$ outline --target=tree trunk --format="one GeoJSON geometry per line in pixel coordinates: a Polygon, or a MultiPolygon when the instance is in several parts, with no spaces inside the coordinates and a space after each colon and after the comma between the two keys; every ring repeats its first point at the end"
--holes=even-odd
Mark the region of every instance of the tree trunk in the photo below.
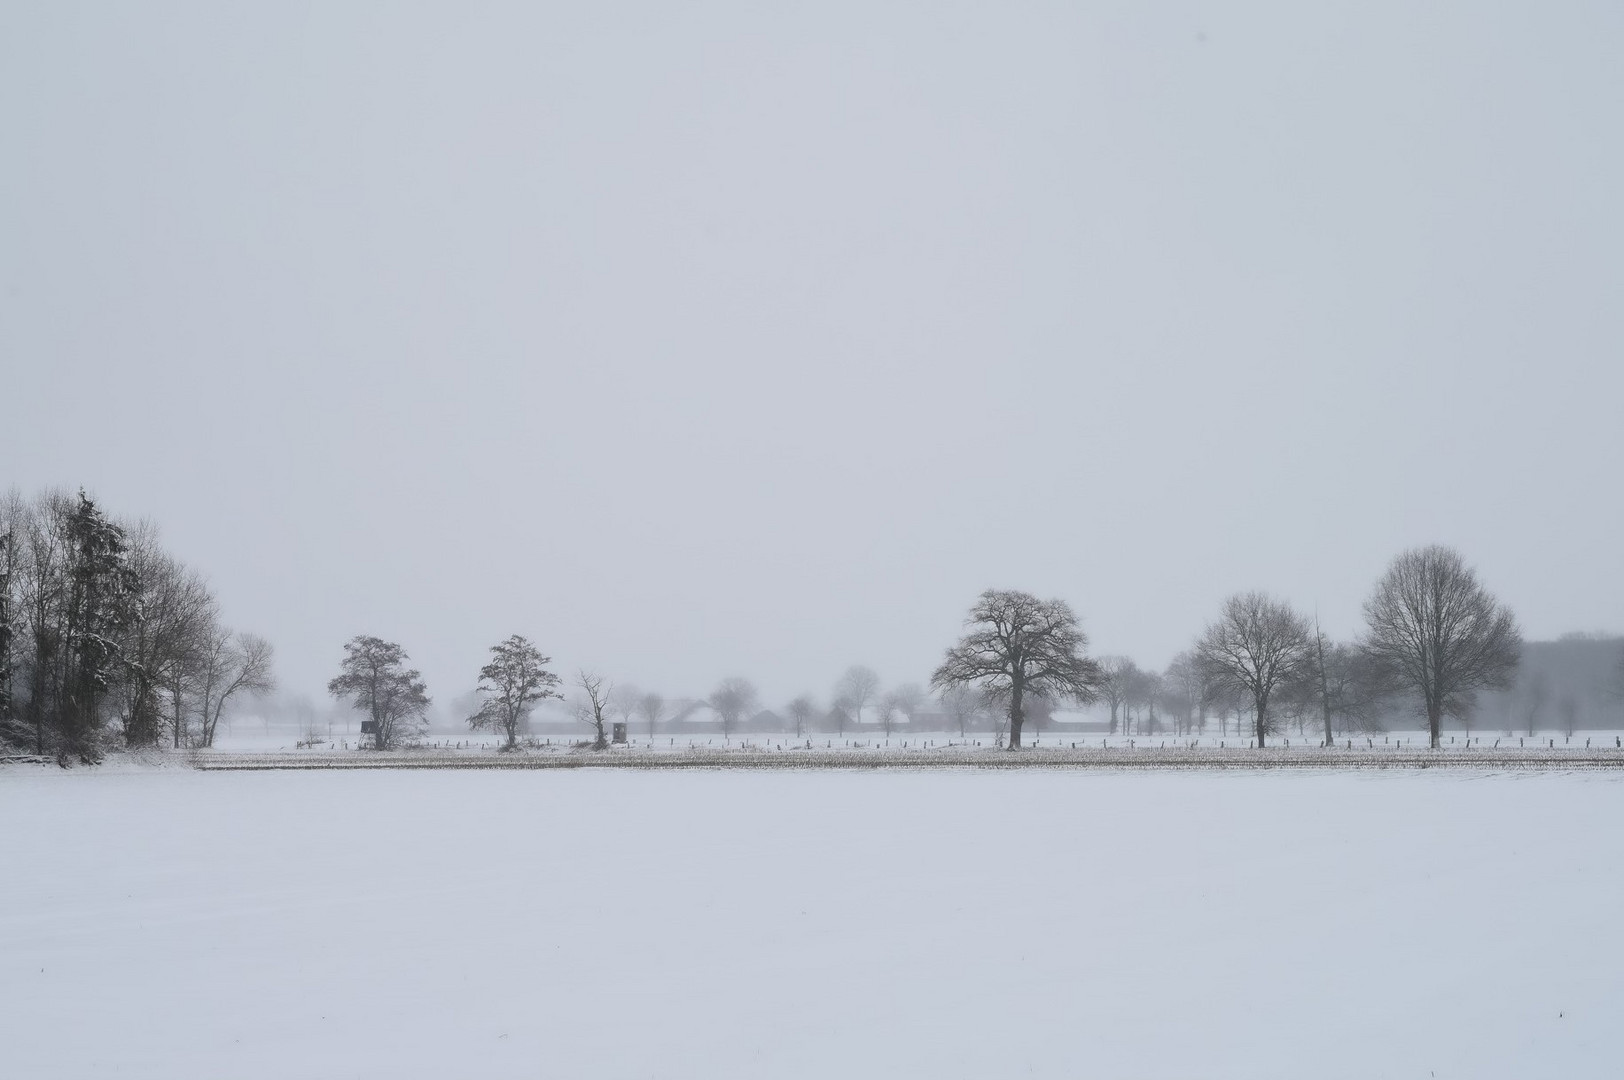
{"type": "Polygon", "coordinates": [[[1260,750],[1265,746],[1267,726],[1267,698],[1259,698],[1255,704],[1255,725],[1257,745],[1260,750]]]}
{"type": "Polygon", "coordinates": [[[1014,750],[1021,747],[1021,732],[1024,718],[1023,714],[1022,703],[1024,688],[1020,679],[1012,682],[1010,713],[1010,734],[1009,749],[1014,750]]]}
{"type": "Polygon", "coordinates": [[[1430,747],[1437,750],[1440,746],[1441,722],[1441,707],[1436,704],[1428,704],[1428,715],[1430,739],[1430,747]]]}
{"type": "Polygon", "coordinates": [[[203,732],[203,747],[212,748],[215,735],[229,693],[223,695],[216,701],[212,716],[204,716],[205,728],[203,732]]]}
{"type": "Polygon", "coordinates": [[[35,634],[36,641],[32,684],[29,702],[29,714],[34,729],[37,755],[43,756],[45,752],[44,727],[44,694],[48,679],[40,677],[40,673],[50,671],[48,650],[40,647],[38,638],[45,632],[42,620],[37,620],[35,634]]]}

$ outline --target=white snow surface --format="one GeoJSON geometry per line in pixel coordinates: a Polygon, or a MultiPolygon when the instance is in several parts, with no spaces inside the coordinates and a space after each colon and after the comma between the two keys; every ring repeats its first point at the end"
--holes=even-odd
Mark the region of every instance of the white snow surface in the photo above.
{"type": "Polygon", "coordinates": [[[179,768],[75,770],[0,768],[0,1074],[17,1077],[1008,1077],[1616,1077],[1623,993],[1624,779],[1615,775],[1418,773],[807,772],[449,771],[202,773],[179,768]]]}

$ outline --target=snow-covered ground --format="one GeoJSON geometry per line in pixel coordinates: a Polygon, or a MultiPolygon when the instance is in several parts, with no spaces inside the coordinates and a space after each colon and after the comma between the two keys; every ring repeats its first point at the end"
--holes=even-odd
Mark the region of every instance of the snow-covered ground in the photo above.
{"type": "Polygon", "coordinates": [[[1624,778],[1615,774],[1317,773],[444,771],[204,773],[182,768],[10,769],[0,779],[0,1074],[21,1077],[818,1077],[839,1076],[1610,1077],[1618,1074],[1617,1025],[1623,1013],[1624,778]]]}

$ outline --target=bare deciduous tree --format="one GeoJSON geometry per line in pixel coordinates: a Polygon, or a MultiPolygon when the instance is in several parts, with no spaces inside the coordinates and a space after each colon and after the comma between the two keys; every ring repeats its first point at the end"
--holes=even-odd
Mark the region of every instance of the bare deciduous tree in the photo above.
{"type": "Polygon", "coordinates": [[[966,737],[970,726],[982,712],[984,701],[982,693],[974,687],[962,684],[945,687],[938,696],[948,719],[956,725],[960,738],[966,737]]]}
{"type": "MultiPolygon", "coordinates": [[[[854,665],[847,670],[836,683],[834,690],[834,703],[837,708],[849,711],[853,724],[861,728],[863,709],[878,696],[881,680],[872,669],[862,665],[854,665]]],[[[842,732],[844,724],[842,720],[841,725],[842,732]]]]}
{"type": "Polygon", "coordinates": [[[56,717],[61,697],[58,673],[61,668],[66,630],[67,569],[70,560],[67,518],[72,505],[68,494],[60,489],[44,492],[31,503],[13,510],[11,525],[16,563],[13,586],[17,592],[15,623],[25,643],[13,649],[24,684],[29,689],[25,703],[14,707],[25,730],[32,736],[34,753],[44,756],[56,728],[56,717]]]}
{"type": "Polygon", "coordinates": [[[1156,704],[1162,691],[1162,680],[1160,674],[1135,667],[1128,675],[1124,703],[1129,709],[1138,705],[1141,709],[1138,722],[1138,733],[1142,735],[1156,734],[1158,727],[1158,721],[1155,711],[1156,704]]]}
{"type": "Polygon", "coordinates": [[[988,590],[983,592],[965,620],[970,631],[950,650],[932,676],[931,687],[942,692],[954,686],[976,685],[989,692],[1008,693],[1009,749],[1020,748],[1025,698],[1029,694],[1088,703],[1096,699],[1104,676],[1097,664],[1083,654],[1088,641],[1069,605],[1060,600],[1041,600],[1027,593],[1010,590],[988,590]]]}
{"type": "Polygon", "coordinates": [[[730,736],[741,720],[745,719],[755,707],[758,699],[755,687],[747,680],[737,677],[731,677],[723,680],[706,700],[722,721],[724,738],[730,736]]]}
{"type": "Polygon", "coordinates": [[[923,691],[916,684],[905,684],[879,696],[877,706],[880,720],[884,733],[888,738],[893,732],[893,726],[899,716],[911,726],[925,698],[923,691]]]}
{"type": "Polygon", "coordinates": [[[981,710],[990,720],[996,747],[1005,748],[1010,730],[1010,715],[1012,695],[1007,688],[988,687],[975,691],[980,699],[981,710]]]}
{"type": "Polygon", "coordinates": [[[894,688],[888,696],[895,713],[903,717],[911,728],[926,699],[924,692],[917,684],[907,683],[894,688]]]}
{"type": "Polygon", "coordinates": [[[274,651],[268,641],[258,635],[231,632],[218,627],[206,642],[199,682],[200,743],[206,747],[212,747],[219,722],[230,700],[242,691],[257,696],[269,693],[275,686],[272,670],[274,651]]]}
{"type": "Polygon", "coordinates": [[[578,719],[590,725],[594,732],[593,749],[597,751],[607,750],[609,744],[606,726],[607,713],[611,706],[614,685],[605,677],[595,672],[580,670],[577,675],[576,684],[584,696],[577,704],[576,713],[578,719]]]}
{"type": "Polygon", "coordinates": [[[398,644],[368,635],[359,635],[346,644],[340,675],[329,681],[328,690],[333,697],[349,701],[354,708],[367,714],[373,726],[374,748],[380,751],[393,749],[422,730],[430,700],[419,672],[404,665],[409,656],[398,644]]]}
{"type": "Polygon", "coordinates": [[[1312,643],[1307,621],[1286,604],[1257,591],[1234,595],[1225,602],[1217,620],[1210,624],[1196,646],[1196,655],[1211,677],[1250,697],[1254,709],[1256,745],[1264,747],[1270,727],[1269,703],[1276,693],[1291,680],[1300,676],[1310,662],[1312,643]]]}
{"type": "Polygon", "coordinates": [[[1477,576],[1453,549],[1437,545],[1405,551],[1395,559],[1363,607],[1368,628],[1363,647],[1397,686],[1419,695],[1420,707],[1428,722],[1431,747],[1438,747],[1443,716],[1463,716],[1479,690],[1508,688],[1520,659],[1521,636],[1514,616],[1478,583],[1477,576]]]}
{"type": "Polygon", "coordinates": [[[1577,695],[1571,692],[1565,692],[1557,697],[1557,711],[1562,723],[1562,733],[1569,738],[1573,736],[1578,728],[1578,718],[1580,714],[1580,704],[1577,695]]]}
{"type": "Polygon", "coordinates": [[[129,564],[136,583],[136,598],[131,628],[123,644],[126,675],[119,704],[120,720],[127,746],[155,745],[162,737],[162,708],[159,693],[159,671],[183,643],[174,602],[183,576],[180,565],[161,550],[154,526],[143,520],[130,531],[129,564]]]}
{"type": "Polygon", "coordinates": [[[1100,695],[1110,708],[1110,733],[1115,734],[1120,730],[1125,730],[1125,718],[1119,718],[1127,703],[1131,686],[1139,670],[1132,660],[1124,656],[1107,656],[1099,660],[1102,676],[1100,695]]]}
{"type": "Polygon", "coordinates": [[[1271,704],[1271,719],[1275,721],[1275,730],[1282,730],[1294,725],[1299,737],[1306,737],[1308,727],[1311,722],[1318,726],[1322,716],[1318,683],[1314,667],[1314,654],[1311,637],[1308,658],[1299,670],[1279,688],[1271,704]]]}
{"type": "Polygon", "coordinates": [[[496,730],[502,734],[504,741],[502,749],[510,751],[516,748],[520,729],[537,703],[548,698],[562,697],[555,689],[560,678],[546,668],[552,659],[542,654],[526,637],[513,635],[490,648],[491,660],[481,668],[478,692],[485,697],[478,711],[466,719],[471,728],[496,730]]]}
{"type": "Polygon", "coordinates": [[[166,720],[173,746],[179,748],[191,738],[189,728],[191,714],[204,712],[199,696],[205,686],[212,648],[219,638],[218,607],[201,575],[183,570],[178,577],[166,577],[157,599],[167,610],[160,618],[160,627],[154,635],[150,673],[165,699],[166,720]]]}
{"type": "Polygon", "coordinates": [[[1520,684],[1518,696],[1519,713],[1528,736],[1536,735],[1538,725],[1551,696],[1550,679],[1545,671],[1537,671],[1520,684]]]}
{"type": "Polygon", "coordinates": [[[1184,731],[1189,732],[1205,725],[1205,717],[1213,696],[1213,681],[1205,666],[1200,663],[1193,651],[1179,653],[1171,662],[1164,676],[1164,685],[1169,689],[1170,699],[1180,711],[1184,731]]]}
{"type": "Polygon", "coordinates": [[[618,722],[623,726],[625,735],[629,738],[634,720],[639,714],[639,707],[642,697],[642,691],[635,684],[625,683],[617,683],[610,696],[607,715],[613,718],[618,718],[618,722]]]}
{"type": "Polygon", "coordinates": [[[1047,730],[1053,719],[1053,714],[1057,707],[1056,701],[1041,693],[1028,693],[1023,704],[1023,710],[1028,725],[1033,732],[1040,733],[1047,730]]]}
{"type": "Polygon", "coordinates": [[[648,692],[642,694],[637,700],[635,708],[637,713],[646,722],[649,738],[653,738],[666,709],[666,703],[664,697],[658,693],[648,692]]]}
{"type": "Polygon", "coordinates": [[[797,739],[801,738],[810,728],[812,722],[817,712],[817,707],[810,695],[799,695],[786,706],[786,713],[794,725],[794,732],[797,739]]]}
{"type": "Polygon", "coordinates": [[[1357,732],[1381,731],[1380,716],[1388,691],[1380,669],[1364,651],[1346,643],[1316,640],[1313,674],[1322,715],[1329,718],[1330,731],[1357,732]]]}
{"type": "Polygon", "coordinates": [[[893,724],[898,712],[893,695],[888,692],[880,695],[876,701],[875,708],[876,718],[885,737],[889,738],[892,733],[893,724]]]}

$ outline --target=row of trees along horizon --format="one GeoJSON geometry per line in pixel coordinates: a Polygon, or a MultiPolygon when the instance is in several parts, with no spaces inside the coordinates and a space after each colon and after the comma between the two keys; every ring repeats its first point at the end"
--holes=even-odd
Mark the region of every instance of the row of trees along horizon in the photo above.
{"type": "MultiPolygon", "coordinates": [[[[1624,720],[1624,641],[1604,635],[1571,635],[1558,642],[1524,643],[1515,618],[1453,549],[1429,545],[1396,556],[1364,604],[1365,632],[1354,642],[1333,641],[1286,602],[1256,590],[1231,596],[1190,647],[1158,673],[1121,656],[1090,657],[1077,616],[1066,602],[1011,590],[986,590],[968,613],[965,635],[947,651],[925,690],[913,683],[885,690],[873,669],[856,664],[835,683],[826,708],[805,694],[773,713],[746,678],[726,678],[704,699],[672,699],[580,670],[567,687],[548,656],[520,634],[493,645],[474,692],[459,699],[467,728],[494,732],[505,750],[523,746],[538,707],[563,705],[602,750],[615,722],[655,735],[685,728],[697,710],[708,709],[724,739],[746,731],[809,735],[904,730],[991,734],[996,745],[1020,748],[1028,727],[1055,729],[1057,710],[1096,707],[1109,734],[1192,736],[1216,729],[1260,747],[1292,730],[1326,745],[1424,720],[1431,746],[1440,746],[1444,725],[1533,734],[1554,716],[1565,733],[1624,720]]],[[[205,578],[162,549],[155,525],[111,519],[87,494],[48,491],[29,501],[14,492],[0,502],[0,747],[69,762],[95,763],[110,746],[210,747],[230,707],[274,691],[273,649],[265,639],[224,626],[205,578]]],[[[375,749],[394,749],[423,739],[432,698],[401,645],[362,634],[349,641],[328,693],[360,714],[375,749]]]]}

